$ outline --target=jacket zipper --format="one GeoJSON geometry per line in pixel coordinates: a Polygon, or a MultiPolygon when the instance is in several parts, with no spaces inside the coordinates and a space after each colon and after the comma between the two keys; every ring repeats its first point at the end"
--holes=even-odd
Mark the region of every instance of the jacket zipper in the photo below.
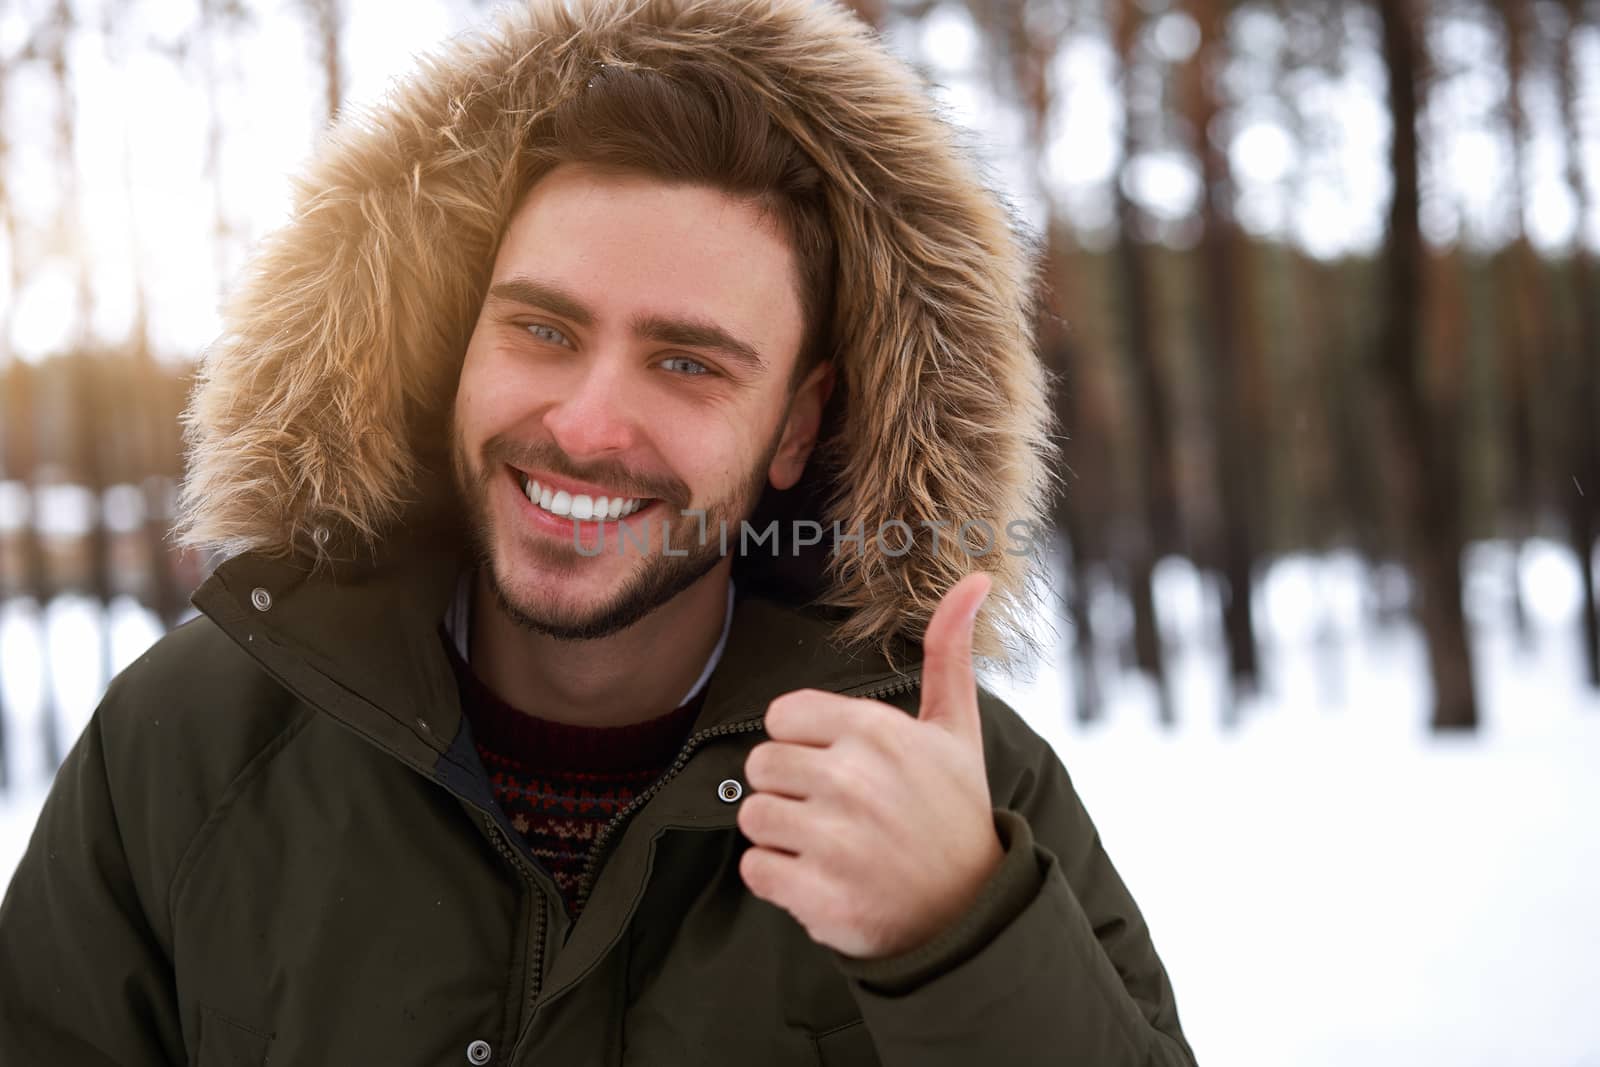
{"type": "Polygon", "coordinates": [[[518,1021],[516,1030],[520,1033],[531,1014],[542,984],[543,957],[547,923],[545,901],[531,872],[506,837],[505,832],[490,815],[481,816],[498,850],[516,871],[523,884],[528,899],[537,903],[532,944],[528,949],[525,969],[523,1015],[518,1021]]]}
{"type": "MultiPolygon", "coordinates": [[[[764,730],[764,714],[704,729],[688,738],[670,768],[650,786],[614,815],[598,832],[592,844],[580,880],[577,897],[579,910],[586,905],[608,844],[629,818],[683,770],[692,755],[705,741],[715,738],[764,730]]],[[[920,672],[916,674],[902,676],[860,692],[845,690],[840,694],[865,699],[871,699],[908,692],[920,686],[920,672]]]]}
{"type": "MultiPolygon", "coordinates": [[[[576,914],[586,905],[606,848],[627,820],[683,770],[693,753],[705,742],[710,739],[760,731],[764,729],[764,714],[707,728],[690,736],[667,771],[608,821],[596,834],[579,883],[576,914]]],[[[532,1012],[539,993],[544,935],[544,910],[542,906],[539,913],[538,940],[531,956],[532,964],[527,992],[526,1017],[518,1033],[509,1061],[514,1064],[531,1025],[532,1012]]],[[[860,691],[845,689],[840,694],[865,699],[873,699],[908,692],[920,686],[920,671],[860,691]]],[[[532,879],[509,848],[499,827],[486,815],[485,822],[494,830],[497,847],[516,865],[520,876],[533,888],[532,879]]]]}

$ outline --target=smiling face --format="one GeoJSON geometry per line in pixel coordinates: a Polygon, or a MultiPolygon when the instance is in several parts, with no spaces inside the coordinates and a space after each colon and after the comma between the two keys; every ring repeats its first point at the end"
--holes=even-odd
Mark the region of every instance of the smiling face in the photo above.
{"type": "Polygon", "coordinates": [[[640,175],[564,163],[536,182],[510,221],[463,365],[453,414],[452,457],[457,487],[503,611],[528,629],[568,638],[600,637],[630,625],[706,575],[721,562],[717,522],[733,528],[753,510],[765,483],[784,490],[800,479],[831,383],[831,367],[822,363],[791,389],[804,329],[796,272],[788,241],[756,204],[704,186],[665,183],[640,175]]]}

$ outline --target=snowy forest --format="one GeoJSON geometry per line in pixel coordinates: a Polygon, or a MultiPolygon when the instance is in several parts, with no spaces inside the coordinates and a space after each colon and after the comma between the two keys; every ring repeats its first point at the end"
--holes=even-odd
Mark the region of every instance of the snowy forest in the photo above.
{"type": "MultiPolygon", "coordinates": [[[[1039,630],[1048,653],[1026,671],[987,678],[1060,752],[1149,920],[1200,1061],[1233,1064],[1599,1064],[1600,901],[1600,612],[1600,428],[1600,3],[1595,0],[851,0],[850,6],[912,65],[1041,256],[1037,335],[1062,429],[1062,482],[1039,630]]],[[[407,0],[405,18],[378,0],[0,0],[0,886],[21,854],[51,776],[114,674],[193,611],[187,597],[216,561],[177,551],[167,537],[184,459],[179,415],[223,296],[257,240],[288,216],[292,177],[339,115],[376,102],[422,51],[485,22],[489,3],[407,0]]]]}

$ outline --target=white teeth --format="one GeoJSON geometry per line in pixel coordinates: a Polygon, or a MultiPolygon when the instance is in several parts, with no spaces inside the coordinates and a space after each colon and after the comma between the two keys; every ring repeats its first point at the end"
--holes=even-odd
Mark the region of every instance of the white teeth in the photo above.
{"type": "Polygon", "coordinates": [[[584,494],[573,494],[543,486],[536,480],[525,479],[524,491],[529,500],[544,510],[558,516],[571,518],[576,521],[615,519],[633,514],[646,504],[647,500],[600,496],[594,497],[584,494]]]}

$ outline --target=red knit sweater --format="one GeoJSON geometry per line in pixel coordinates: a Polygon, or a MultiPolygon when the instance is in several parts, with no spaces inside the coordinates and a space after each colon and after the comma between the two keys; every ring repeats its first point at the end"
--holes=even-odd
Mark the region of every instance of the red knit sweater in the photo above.
{"type": "Polygon", "coordinates": [[[448,634],[441,634],[456,673],[462,708],[470,723],[478,753],[489,776],[494,796],[539,862],[550,872],[574,920],[578,915],[577,889],[595,835],[611,818],[664,773],[685,741],[701,702],[700,696],[664,716],[636,724],[616,727],[594,727],[553,722],[510,705],[490,690],[461,658],[448,634]]]}

